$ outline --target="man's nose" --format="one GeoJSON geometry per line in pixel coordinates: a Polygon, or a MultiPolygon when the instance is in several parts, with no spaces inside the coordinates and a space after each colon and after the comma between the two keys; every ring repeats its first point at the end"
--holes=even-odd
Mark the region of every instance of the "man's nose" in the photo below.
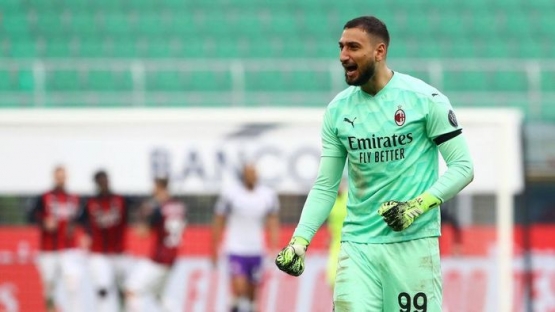
{"type": "Polygon", "coordinates": [[[345,49],[342,49],[340,52],[340,61],[343,63],[349,60],[349,56],[345,49]]]}

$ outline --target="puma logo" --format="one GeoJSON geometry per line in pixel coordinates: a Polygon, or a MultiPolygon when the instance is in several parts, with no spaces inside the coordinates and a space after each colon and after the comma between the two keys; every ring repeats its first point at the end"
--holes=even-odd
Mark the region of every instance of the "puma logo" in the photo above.
{"type": "Polygon", "coordinates": [[[352,121],[345,117],[344,120],[346,122],[350,123],[354,129],[354,121],[356,120],[356,116],[352,121]]]}

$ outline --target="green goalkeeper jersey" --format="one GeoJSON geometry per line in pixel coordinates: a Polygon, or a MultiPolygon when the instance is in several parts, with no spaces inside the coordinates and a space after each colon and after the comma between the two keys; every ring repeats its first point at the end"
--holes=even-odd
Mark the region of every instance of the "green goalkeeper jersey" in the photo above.
{"type": "Polygon", "coordinates": [[[376,212],[382,203],[390,200],[407,201],[419,195],[431,187],[439,176],[439,159],[438,146],[441,142],[434,141],[438,136],[455,132],[460,129],[448,98],[431,86],[411,76],[395,72],[392,78],[374,97],[364,92],[358,87],[350,87],[339,94],[329,105],[324,117],[322,128],[322,157],[331,157],[346,158],[348,163],[349,188],[347,216],[344,221],[341,240],[363,243],[389,243],[440,235],[440,218],[439,209],[433,209],[416,220],[412,226],[401,232],[394,232],[376,212]]]}

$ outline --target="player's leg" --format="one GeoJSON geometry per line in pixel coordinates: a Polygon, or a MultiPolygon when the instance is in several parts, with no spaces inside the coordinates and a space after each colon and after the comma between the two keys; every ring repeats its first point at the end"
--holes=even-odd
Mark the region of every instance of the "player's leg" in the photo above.
{"type": "Polygon", "coordinates": [[[335,246],[330,247],[327,263],[327,267],[326,276],[327,282],[331,289],[335,288],[334,287],[336,275],[338,258],[339,256],[339,246],[335,247],[335,246]]]}
{"type": "Polygon", "coordinates": [[[60,266],[66,298],[67,306],[68,310],[77,312],[83,310],[83,302],[82,298],[83,288],[81,287],[82,283],[82,273],[85,268],[85,257],[83,251],[75,249],[69,249],[60,252],[60,266]]]}
{"type": "Polygon", "coordinates": [[[149,271],[148,259],[139,259],[133,267],[129,276],[124,282],[125,306],[125,311],[130,312],[139,312],[144,310],[144,298],[148,292],[149,276],[150,272],[149,271]]]}
{"type": "Polygon", "coordinates": [[[237,255],[229,255],[228,257],[231,288],[232,294],[232,303],[231,312],[250,312],[251,302],[249,298],[249,284],[248,275],[249,271],[248,262],[248,257],[245,257],[237,255]]]}
{"type": "Polygon", "coordinates": [[[124,299],[125,301],[124,284],[130,274],[133,267],[133,260],[130,256],[123,254],[118,254],[120,255],[115,255],[110,258],[115,275],[115,279],[117,291],[118,307],[125,307],[124,299]]]}
{"type": "Polygon", "coordinates": [[[59,263],[58,252],[41,252],[38,257],[38,268],[41,278],[42,283],[46,309],[49,312],[54,311],[55,309],[54,293],[56,285],[56,276],[58,275],[59,263]]]}
{"type": "Polygon", "coordinates": [[[373,245],[364,244],[360,244],[349,242],[342,242],[339,253],[333,298],[335,312],[356,312],[360,311],[369,312],[374,312],[391,311],[383,309],[381,277],[373,266],[378,261],[375,257],[376,252],[373,245]]]}
{"type": "Polygon", "coordinates": [[[110,256],[97,253],[93,253],[89,259],[89,264],[92,280],[93,288],[95,295],[96,303],[95,307],[98,312],[114,312],[118,311],[118,307],[117,290],[115,280],[115,270],[110,258],[110,256]]]}
{"type": "Polygon", "coordinates": [[[166,267],[155,263],[149,259],[141,259],[139,261],[126,281],[124,286],[125,292],[125,301],[126,311],[131,312],[136,312],[145,311],[146,298],[150,295],[157,296],[163,283],[168,271],[166,267]]]}
{"type": "Polygon", "coordinates": [[[248,272],[247,277],[248,283],[247,288],[247,294],[250,301],[250,311],[255,312],[256,308],[257,292],[258,292],[262,277],[263,261],[263,256],[255,256],[249,257],[248,264],[248,272]]]}
{"type": "Polygon", "coordinates": [[[385,275],[383,282],[384,286],[384,311],[419,312],[441,312],[442,297],[441,274],[438,239],[434,237],[414,240],[400,243],[384,244],[383,262],[385,275]]]}

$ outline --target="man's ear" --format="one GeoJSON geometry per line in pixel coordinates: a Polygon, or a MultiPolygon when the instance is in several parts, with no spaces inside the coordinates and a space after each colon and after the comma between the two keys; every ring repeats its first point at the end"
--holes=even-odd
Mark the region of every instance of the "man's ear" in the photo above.
{"type": "Polygon", "coordinates": [[[380,62],[386,59],[387,49],[385,43],[381,42],[382,43],[378,43],[378,44],[375,51],[375,60],[376,62],[380,62]]]}

